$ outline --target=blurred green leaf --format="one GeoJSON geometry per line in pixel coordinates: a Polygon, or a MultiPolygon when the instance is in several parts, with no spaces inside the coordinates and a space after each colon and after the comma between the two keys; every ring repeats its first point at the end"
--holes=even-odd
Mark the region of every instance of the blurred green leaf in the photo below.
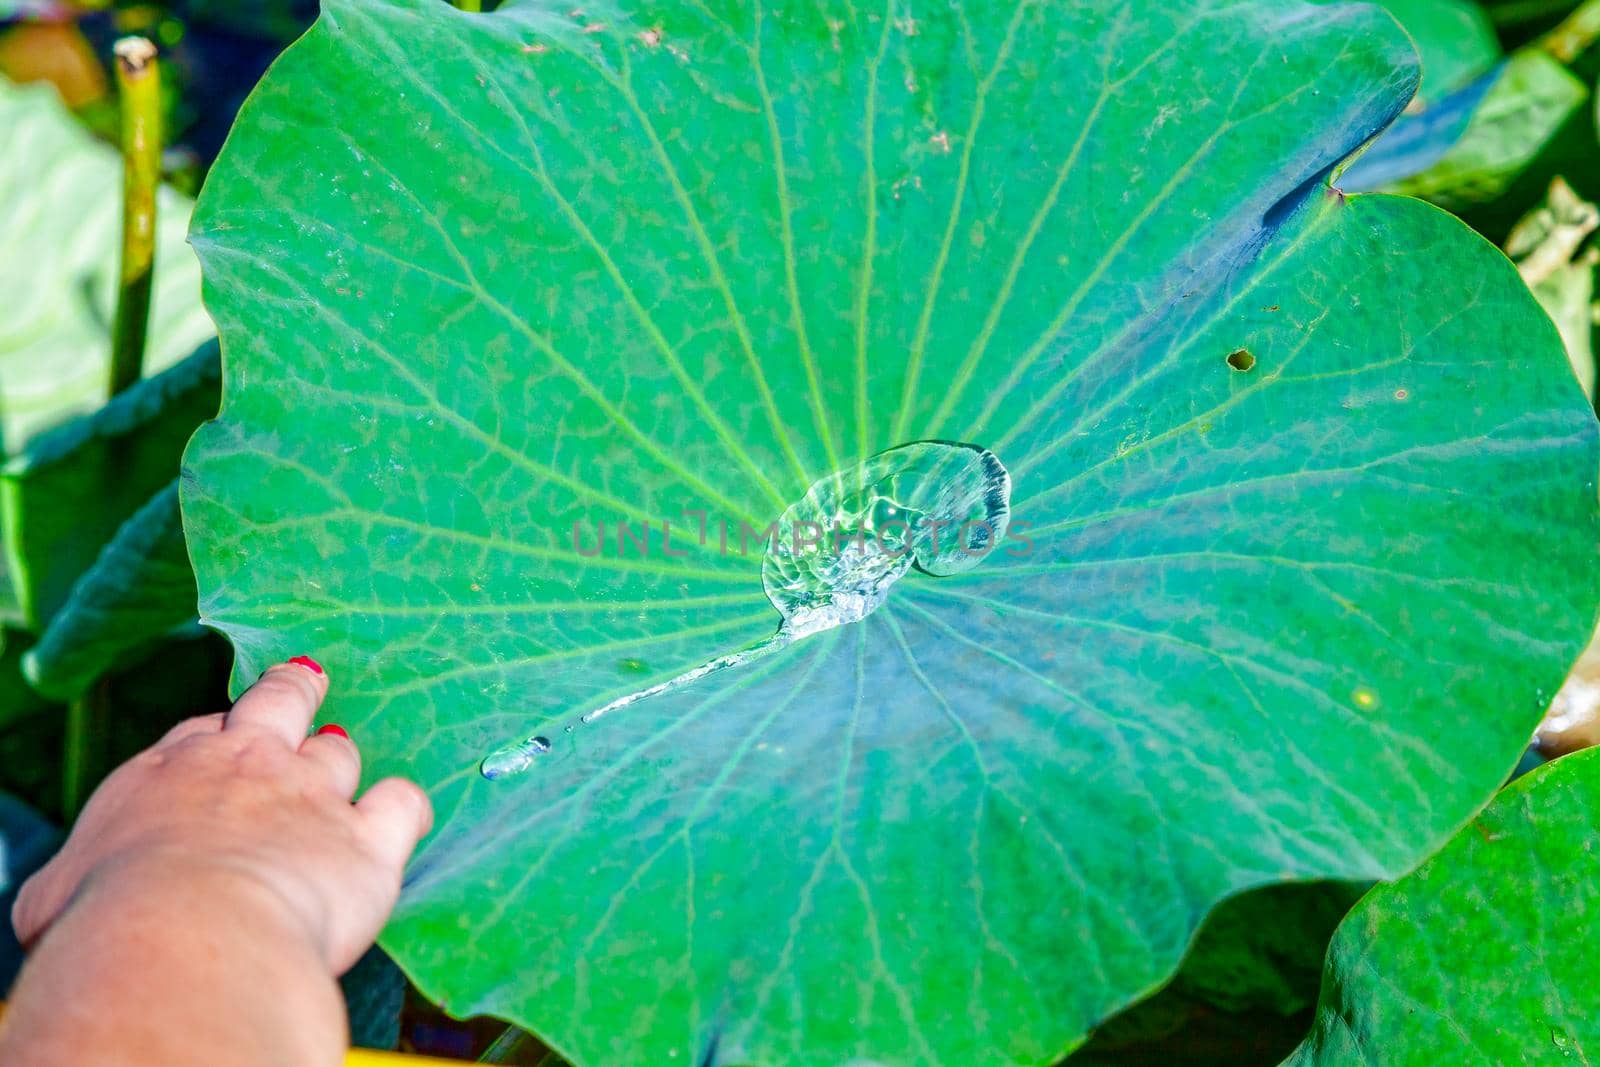
{"type": "Polygon", "coordinates": [[[1591,749],[1553,761],[1511,784],[1439,853],[1401,881],[1374,888],[1341,925],[1330,947],[1316,1025],[1286,1067],[1342,1067],[1347,1064],[1492,1065],[1572,1061],[1586,1063],[1600,1050],[1600,991],[1596,988],[1592,921],[1600,912],[1600,750],[1591,749]]]}
{"type": "MultiPolygon", "coordinates": [[[[0,451],[13,456],[26,448],[36,436],[71,417],[97,408],[106,398],[110,322],[115,298],[121,211],[121,162],[118,153],[81,128],[50,85],[17,86],[0,78],[0,205],[0,250],[0,292],[5,294],[6,315],[0,317],[0,451]]],[[[159,201],[158,242],[146,367],[149,374],[177,363],[215,332],[200,302],[198,263],[185,241],[191,203],[166,188],[159,201]]]]}
{"type": "Polygon", "coordinates": [[[176,475],[184,446],[197,424],[216,413],[221,385],[217,345],[213,340],[182,362],[155,377],[141,381],[98,410],[37,438],[26,452],[0,468],[0,522],[20,620],[30,629],[42,629],[66,600],[70,590],[122,523],[176,475]]]}
{"type": "Polygon", "coordinates": [[[0,682],[0,729],[15,722],[43,712],[55,705],[25,682],[22,670],[22,660],[32,640],[31,635],[12,630],[0,631],[0,682]]]}
{"type": "Polygon", "coordinates": [[[1512,57],[1470,120],[1464,133],[1443,158],[1424,172],[1397,182],[1392,190],[1427,199],[1456,213],[1501,196],[1553,139],[1570,118],[1583,112],[1590,93],[1585,85],[1557,61],[1539,50],[1526,50],[1512,57]]]}
{"type": "Polygon", "coordinates": [[[1549,29],[1579,5],[1579,0],[1482,0],[1482,7],[1502,38],[1508,38],[1508,47],[1516,45],[1549,29]]]}
{"type": "Polygon", "coordinates": [[[350,1032],[350,1043],[353,1047],[386,1050],[393,1050],[399,1044],[401,1016],[405,998],[406,982],[404,974],[390,957],[380,948],[373,945],[340,980],[350,1032]]]}
{"type": "Polygon", "coordinates": [[[1422,63],[1422,78],[1417,99],[1424,105],[1431,104],[1490,69],[1499,61],[1502,51],[1489,19],[1480,6],[1470,0],[1382,0],[1382,6],[1399,22],[1412,39],[1422,63]]]}
{"type": "Polygon", "coordinates": [[[38,642],[24,657],[24,672],[35,688],[48,696],[67,701],[87,691],[97,678],[160,643],[168,634],[193,622],[196,614],[196,587],[184,542],[178,503],[178,487],[176,478],[123,524],[92,566],[82,575],[38,642]]]}
{"type": "Polygon", "coordinates": [[[1575,374],[1592,399],[1595,393],[1596,375],[1593,346],[1596,306],[1594,301],[1596,264],[1600,254],[1586,242],[1600,225],[1600,210],[1576,195],[1565,181],[1557,178],[1545,203],[1518,223],[1506,240],[1506,252],[1517,264],[1520,273],[1559,330],[1575,374]]]}
{"type": "Polygon", "coordinates": [[[48,14],[55,5],[49,0],[0,0],[0,20],[8,20],[39,16],[48,14]]]}
{"type": "MultiPolygon", "coordinates": [[[[17,86],[0,77],[0,205],[0,250],[0,292],[7,294],[6,314],[0,317],[0,455],[19,455],[50,429],[99,407],[106,399],[110,325],[115,298],[121,211],[121,161],[118,153],[83,130],[50,85],[17,86]]],[[[156,271],[146,362],[149,373],[177,363],[215,331],[200,304],[198,263],[185,241],[191,202],[166,188],[159,201],[156,271]]],[[[50,560],[24,558],[26,576],[13,576],[19,539],[5,529],[6,552],[0,554],[0,620],[38,628],[65,587],[38,584],[38,570],[60,571],[50,560]]],[[[68,584],[99,547],[95,543],[86,553],[63,547],[68,584]]],[[[88,521],[88,528],[109,531],[128,513],[122,510],[107,523],[88,521]]],[[[160,482],[146,486],[137,499],[144,500],[160,482]]]]}
{"type": "Polygon", "coordinates": [[[1467,130],[1468,125],[1495,80],[1492,71],[1501,58],[1501,47],[1480,7],[1469,0],[1385,0],[1382,5],[1408,33],[1421,61],[1422,77],[1417,96],[1409,102],[1403,114],[1342,172],[1338,184],[1347,191],[1363,191],[1383,188],[1396,181],[1422,172],[1438,163],[1467,130]]]}

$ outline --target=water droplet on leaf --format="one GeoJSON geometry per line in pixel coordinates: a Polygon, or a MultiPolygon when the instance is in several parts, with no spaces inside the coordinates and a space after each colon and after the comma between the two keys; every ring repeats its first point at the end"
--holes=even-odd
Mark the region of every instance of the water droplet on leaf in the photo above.
{"type": "Polygon", "coordinates": [[[551,749],[550,741],[545,736],[532,736],[522,741],[498,749],[485,758],[480,765],[480,772],[484,778],[491,780],[519,773],[527,769],[538,756],[548,753],[551,749]]]}

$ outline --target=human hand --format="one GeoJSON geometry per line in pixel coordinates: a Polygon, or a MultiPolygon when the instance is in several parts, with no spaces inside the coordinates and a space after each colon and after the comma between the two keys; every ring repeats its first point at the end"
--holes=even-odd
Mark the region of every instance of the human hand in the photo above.
{"type": "Polygon", "coordinates": [[[252,907],[267,908],[270,921],[300,932],[334,974],[347,969],[374,940],[397,900],[403,866],[433,820],[428,799],[418,786],[401,778],[383,779],[352,804],[361,772],[357,747],[337,727],[305,735],[328,689],[328,678],[313,661],[299,657],[268,669],[228,712],[185,721],[108,777],[93,794],[60,853],[22,887],[13,911],[13,924],[23,945],[34,944],[81,893],[186,895],[186,914],[198,908],[221,922],[236,921],[252,907]]]}

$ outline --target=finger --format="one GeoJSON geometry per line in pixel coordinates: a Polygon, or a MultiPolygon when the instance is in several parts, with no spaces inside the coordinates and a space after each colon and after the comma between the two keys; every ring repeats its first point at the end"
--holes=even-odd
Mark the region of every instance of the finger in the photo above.
{"type": "Polygon", "coordinates": [[[305,740],[300,747],[300,754],[317,765],[323,778],[342,798],[351,799],[359,785],[361,765],[359,750],[340,727],[324,726],[317,734],[305,740]]]}
{"type": "Polygon", "coordinates": [[[52,920],[59,909],[59,893],[54,891],[54,869],[48,864],[23,883],[13,904],[10,915],[13,930],[17,940],[25,950],[30,949],[52,920]]]}
{"type": "Polygon", "coordinates": [[[268,732],[282,739],[291,750],[298,750],[327,691],[327,678],[318,665],[302,656],[288,662],[269,667],[255,684],[243,694],[226,715],[223,730],[252,730],[268,732]]]}
{"type": "Polygon", "coordinates": [[[174,726],[150,748],[156,750],[170,747],[190,737],[217,733],[222,729],[226,713],[219,712],[184,720],[174,726]]]}
{"type": "Polygon", "coordinates": [[[39,939],[54,923],[77,890],[82,879],[81,865],[69,852],[70,842],[21,884],[11,909],[11,925],[17,941],[27,951],[31,951],[39,939]]]}
{"type": "Polygon", "coordinates": [[[392,777],[381,780],[370,787],[355,805],[356,811],[364,818],[367,829],[367,840],[375,855],[398,872],[402,869],[420,841],[432,827],[433,818],[431,804],[427,796],[421,788],[407,779],[392,777]]]}

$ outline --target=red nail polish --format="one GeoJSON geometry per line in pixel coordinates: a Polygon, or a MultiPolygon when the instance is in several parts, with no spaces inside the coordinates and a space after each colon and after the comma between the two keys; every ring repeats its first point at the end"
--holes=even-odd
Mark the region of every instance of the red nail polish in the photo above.
{"type": "Polygon", "coordinates": [[[349,740],[349,736],[346,730],[338,725],[329,723],[319,727],[316,731],[316,735],[333,734],[349,740]]]}
{"type": "Polygon", "coordinates": [[[322,666],[315,660],[308,656],[301,655],[290,658],[287,662],[293,664],[303,667],[310,670],[319,675],[324,673],[322,666]]]}

